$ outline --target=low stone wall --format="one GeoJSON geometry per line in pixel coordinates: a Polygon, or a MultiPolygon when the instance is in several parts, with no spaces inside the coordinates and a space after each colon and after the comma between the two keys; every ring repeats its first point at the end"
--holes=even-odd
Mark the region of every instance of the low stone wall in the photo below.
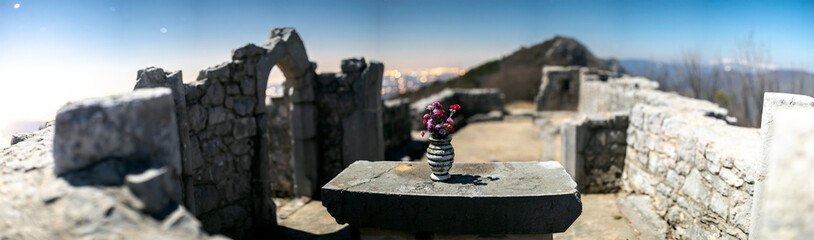
{"type": "Polygon", "coordinates": [[[454,125],[459,126],[465,123],[467,118],[477,114],[487,114],[493,111],[505,112],[505,96],[496,89],[445,89],[445,90],[431,96],[418,100],[410,105],[411,116],[413,129],[420,130],[424,128],[421,123],[422,116],[427,112],[426,107],[435,102],[440,102],[448,110],[449,105],[456,104],[461,105],[462,110],[453,117],[456,121],[454,125]]]}
{"type": "Polygon", "coordinates": [[[656,106],[672,107],[684,111],[692,111],[704,115],[725,120],[731,123],[737,121],[733,118],[727,116],[728,110],[717,105],[707,101],[683,97],[675,93],[656,90],[658,87],[658,83],[644,78],[638,77],[623,76],[623,77],[610,79],[606,82],[599,81],[583,80],[580,89],[578,111],[587,113],[600,112],[629,111],[637,104],[641,103],[656,106]]]}
{"type": "Polygon", "coordinates": [[[396,99],[394,100],[388,100],[383,102],[383,129],[385,145],[386,150],[403,144],[406,142],[411,140],[410,129],[411,131],[410,104],[408,99],[396,99]]]}
{"type": "Polygon", "coordinates": [[[615,113],[603,113],[577,116],[572,120],[564,122],[562,126],[562,162],[568,172],[578,184],[578,189],[583,193],[606,193],[619,191],[621,184],[621,177],[625,164],[626,143],[628,123],[628,112],[617,112],[615,113]]]}
{"type": "Polygon", "coordinates": [[[745,239],[748,234],[754,184],[759,177],[758,168],[758,159],[760,148],[758,129],[732,126],[721,120],[705,116],[696,111],[683,110],[672,107],[637,104],[631,111],[629,127],[627,131],[627,149],[622,184],[625,193],[646,195],[652,199],[652,206],[659,217],[659,221],[664,221],[671,227],[664,234],[676,239],[709,239],[732,238],[745,239]]]}

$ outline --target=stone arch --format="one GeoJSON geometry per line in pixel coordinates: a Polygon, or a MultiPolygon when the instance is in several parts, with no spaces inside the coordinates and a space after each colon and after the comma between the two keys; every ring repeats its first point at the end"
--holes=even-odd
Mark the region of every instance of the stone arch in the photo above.
{"type": "MultiPolygon", "coordinates": [[[[263,45],[267,52],[257,62],[257,81],[258,90],[264,93],[267,86],[267,80],[270,72],[276,66],[281,70],[286,79],[284,83],[284,99],[290,107],[290,120],[292,135],[292,144],[295,194],[302,196],[311,196],[317,189],[317,154],[318,148],[315,140],[316,132],[316,108],[314,104],[314,91],[312,86],[314,81],[316,64],[309,61],[303,42],[294,28],[273,28],[270,32],[270,36],[263,45]],[[290,96],[289,89],[293,90],[290,96]]],[[[258,112],[264,106],[258,105],[258,112]]],[[[258,91],[258,96],[262,95],[258,91]]]]}

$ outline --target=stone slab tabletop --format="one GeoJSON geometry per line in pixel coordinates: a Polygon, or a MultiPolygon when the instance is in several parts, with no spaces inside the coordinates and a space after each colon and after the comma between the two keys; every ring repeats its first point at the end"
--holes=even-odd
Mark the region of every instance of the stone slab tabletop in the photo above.
{"type": "Polygon", "coordinates": [[[460,234],[540,234],[564,232],[582,212],[581,198],[575,183],[558,162],[506,162],[484,163],[455,163],[450,172],[452,178],[445,182],[432,182],[429,177],[431,172],[427,162],[380,162],[356,161],[328,183],[322,187],[323,204],[338,223],[347,223],[355,227],[375,228],[413,232],[426,232],[460,234]]]}

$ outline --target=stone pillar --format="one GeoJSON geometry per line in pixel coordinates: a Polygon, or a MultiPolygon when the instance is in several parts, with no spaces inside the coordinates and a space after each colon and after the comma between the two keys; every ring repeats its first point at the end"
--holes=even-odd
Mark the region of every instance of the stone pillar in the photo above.
{"type": "MultiPolygon", "coordinates": [[[[384,65],[379,62],[370,62],[369,66],[363,68],[360,77],[356,78],[352,84],[356,106],[355,111],[342,118],[343,132],[343,166],[346,167],[358,160],[364,160],[379,161],[384,160],[384,140],[382,120],[381,90],[384,65]]],[[[355,59],[351,59],[343,60],[342,66],[343,70],[346,74],[352,74],[361,70],[359,67],[365,64],[363,57],[361,60],[355,59]]]]}
{"type": "Polygon", "coordinates": [[[579,124],[580,120],[576,119],[571,119],[573,120],[564,121],[561,126],[561,151],[562,163],[566,171],[574,180],[579,185],[583,180],[585,175],[584,170],[584,160],[580,153],[584,144],[584,128],[579,124]]]}
{"type": "MultiPolygon", "coordinates": [[[[765,136],[770,136],[770,140],[763,150],[768,153],[767,158],[768,162],[766,178],[763,182],[760,193],[756,191],[753,209],[751,224],[749,239],[806,239],[814,235],[814,225],[810,224],[814,216],[814,176],[811,172],[814,167],[814,122],[810,121],[814,118],[814,108],[803,110],[798,108],[794,110],[786,109],[774,109],[771,115],[771,131],[765,136]]],[[[765,101],[771,101],[768,95],[765,101]]],[[[770,97],[780,97],[776,95],[770,97]]]]}
{"type": "MultiPolygon", "coordinates": [[[[772,209],[761,209],[765,206],[772,208],[775,203],[780,200],[769,194],[779,189],[785,189],[777,184],[788,181],[789,186],[795,186],[800,182],[790,181],[795,179],[808,181],[812,180],[803,175],[796,176],[792,175],[798,167],[791,168],[787,165],[771,172],[770,165],[788,163],[799,163],[804,164],[802,160],[811,158],[810,154],[790,152],[789,150],[800,149],[805,149],[803,142],[789,141],[795,139],[802,141],[810,139],[799,135],[795,135],[789,132],[800,133],[812,126],[806,125],[812,118],[781,119],[777,114],[782,111],[791,110],[801,111],[814,109],[814,99],[808,96],[779,93],[765,93],[760,131],[762,147],[759,164],[759,175],[756,179],[753,203],[751,211],[750,239],[758,239],[762,236],[773,238],[780,236],[768,235],[767,226],[778,226],[771,223],[777,215],[763,216],[772,209]],[[780,143],[787,144],[784,148],[772,147],[780,143]],[[774,182],[774,185],[764,186],[765,182],[774,182]],[[775,198],[774,202],[763,202],[775,198]],[[769,181],[773,177],[778,177],[779,179],[769,181]],[[790,128],[798,125],[801,129],[790,128]],[[785,136],[792,139],[787,139],[779,136],[785,136]],[[762,224],[773,224],[766,226],[762,224]]],[[[795,192],[809,190],[797,188],[789,191],[795,192]]],[[[779,196],[798,193],[777,193],[781,195],[779,196]]],[[[786,118],[791,118],[793,115],[787,113],[786,118]]],[[[808,171],[812,168],[804,168],[808,171]]]]}
{"type": "Polygon", "coordinates": [[[190,161],[191,153],[189,134],[189,129],[187,111],[187,106],[185,98],[185,93],[181,71],[177,71],[172,73],[167,73],[161,68],[151,67],[139,70],[137,80],[134,89],[147,88],[164,87],[171,88],[175,109],[180,147],[181,160],[182,166],[181,177],[183,184],[183,192],[184,205],[192,214],[196,214],[194,191],[192,180],[193,174],[190,161]]]}

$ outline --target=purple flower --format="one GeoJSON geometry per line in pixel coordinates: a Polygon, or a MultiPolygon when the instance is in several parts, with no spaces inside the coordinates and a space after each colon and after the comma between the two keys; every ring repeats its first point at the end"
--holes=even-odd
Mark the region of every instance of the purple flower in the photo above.
{"type": "Polygon", "coordinates": [[[439,133],[443,135],[443,134],[447,134],[446,133],[445,129],[441,129],[440,128],[439,133]]]}
{"type": "Polygon", "coordinates": [[[436,102],[432,104],[432,106],[437,108],[441,108],[442,105],[438,102],[436,102]]]}
{"type": "Polygon", "coordinates": [[[433,111],[434,114],[437,114],[442,110],[436,109],[434,110],[433,111]]]}
{"type": "Polygon", "coordinates": [[[439,125],[438,123],[436,126],[435,124],[435,129],[440,129],[441,127],[440,123],[439,125]]]}
{"type": "Polygon", "coordinates": [[[427,106],[427,110],[428,110],[432,111],[434,109],[433,105],[429,105],[427,106]]]}

